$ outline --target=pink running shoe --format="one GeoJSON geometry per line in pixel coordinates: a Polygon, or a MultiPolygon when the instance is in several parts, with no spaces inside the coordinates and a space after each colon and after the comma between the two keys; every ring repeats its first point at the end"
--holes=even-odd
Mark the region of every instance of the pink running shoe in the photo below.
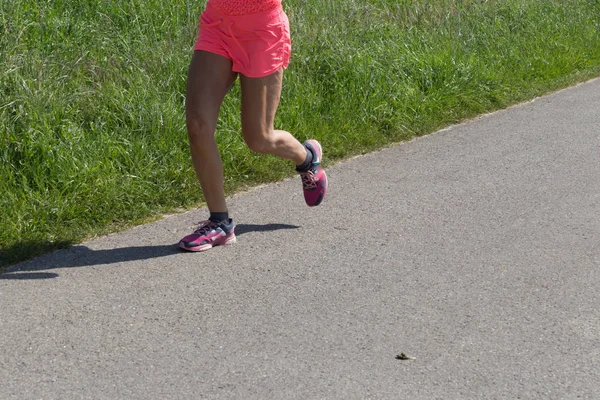
{"type": "Polygon", "coordinates": [[[232,220],[230,218],[228,222],[216,223],[209,220],[201,222],[194,233],[183,238],[179,243],[179,247],[185,250],[196,252],[205,251],[220,245],[230,245],[236,242],[236,238],[234,232],[235,226],[232,220]]]}
{"type": "Polygon", "coordinates": [[[307,172],[300,172],[306,204],[311,207],[319,205],[326,195],[328,183],[327,176],[321,165],[322,153],[322,148],[319,142],[313,139],[312,139],[302,143],[306,148],[313,153],[313,160],[311,166],[307,172]]]}

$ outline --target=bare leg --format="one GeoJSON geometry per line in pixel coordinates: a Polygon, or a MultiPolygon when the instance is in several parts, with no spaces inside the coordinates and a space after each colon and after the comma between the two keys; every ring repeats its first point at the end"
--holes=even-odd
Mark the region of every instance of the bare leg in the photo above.
{"type": "Polygon", "coordinates": [[[186,122],[192,158],[195,170],[201,185],[208,208],[212,212],[227,212],[223,183],[223,167],[215,138],[215,134],[220,107],[225,97],[238,75],[231,71],[232,65],[230,60],[219,55],[201,51],[194,51],[188,74],[186,101],[186,122]]]}
{"type": "Polygon", "coordinates": [[[251,150],[259,153],[272,155],[291,160],[298,166],[306,160],[306,148],[287,131],[274,129],[274,118],[279,103],[282,87],[283,69],[273,74],[262,78],[249,78],[240,74],[242,94],[242,129],[244,139],[251,150]]]}

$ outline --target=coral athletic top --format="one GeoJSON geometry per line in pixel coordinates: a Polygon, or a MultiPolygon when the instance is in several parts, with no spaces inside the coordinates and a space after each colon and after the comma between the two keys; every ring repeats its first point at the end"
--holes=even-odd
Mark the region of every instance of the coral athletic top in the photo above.
{"type": "Polygon", "coordinates": [[[209,0],[208,3],[222,14],[229,16],[235,16],[246,15],[259,12],[263,12],[272,10],[280,6],[283,0],[209,0]]]}

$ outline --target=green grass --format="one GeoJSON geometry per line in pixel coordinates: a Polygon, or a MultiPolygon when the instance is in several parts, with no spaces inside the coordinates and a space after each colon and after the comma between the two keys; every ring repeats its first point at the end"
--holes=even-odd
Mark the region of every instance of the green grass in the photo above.
{"type": "MultiPolygon", "coordinates": [[[[191,164],[184,121],[184,93],[187,68],[197,30],[196,22],[202,3],[186,0],[46,0],[34,2],[23,0],[0,0],[0,267],[101,234],[154,218],[162,213],[202,204],[202,197],[191,164]]],[[[286,75],[277,126],[291,131],[301,140],[312,136],[323,142],[330,162],[420,135],[483,112],[491,111],[600,74],[600,3],[595,0],[556,1],[552,0],[412,0],[307,0],[284,0],[292,25],[294,56],[286,75]]],[[[240,136],[239,89],[236,85],[224,105],[218,136],[226,171],[226,192],[292,175],[292,168],[286,161],[249,153],[240,136]]]]}

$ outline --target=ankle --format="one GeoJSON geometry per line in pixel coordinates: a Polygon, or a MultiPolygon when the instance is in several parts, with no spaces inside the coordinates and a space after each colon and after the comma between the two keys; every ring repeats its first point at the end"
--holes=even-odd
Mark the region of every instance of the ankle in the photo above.
{"type": "Polygon", "coordinates": [[[226,212],[211,212],[210,215],[209,219],[210,221],[218,224],[224,222],[229,222],[229,215],[228,211],[224,211],[226,212]]]}
{"type": "Polygon", "coordinates": [[[306,150],[306,157],[303,163],[299,165],[296,166],[296,171],[300,173],[305,172],[307,172],[310,168],[312,164],[313,158],[313,154],[312,152],[308,147],[304,146],[306,150]]]}

